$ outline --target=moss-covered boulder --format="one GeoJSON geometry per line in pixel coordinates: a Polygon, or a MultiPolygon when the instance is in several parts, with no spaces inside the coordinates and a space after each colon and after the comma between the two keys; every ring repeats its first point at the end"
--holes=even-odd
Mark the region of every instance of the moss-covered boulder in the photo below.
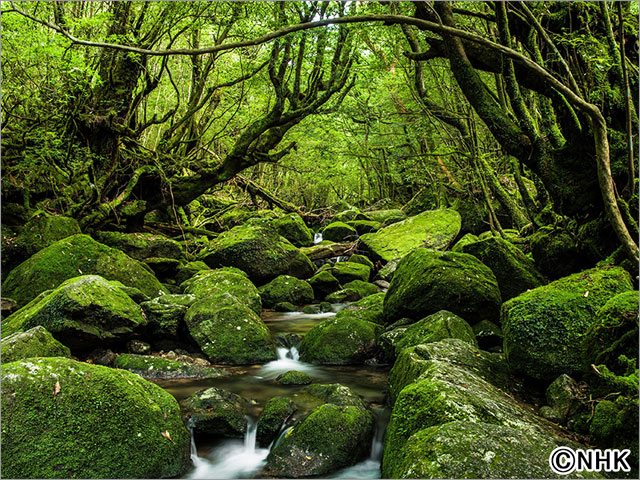
{"type": "Polygon", "coordinates": [[[638,291],[631,290],[615,296],[607,301],[597,312],[595,321],[582,339],[585,368],[590,368],[591,364],[599,365],[604,364],[611,368],[615,368],[619,356],[624,355],[628,358],[638,358],[638,291]]]}
{"type": "Polygon", "coordinates": [[[353,302],[358,300],[362,298],[361,294],[357,291],[353,289],[348,289],[346,288],[330,294],[325,297],[325,301],[326,301],[332,304],[337,303],[342,303],[353,302]]]}
{"type": "Polygon", "coordinates": [[[336,318],[340,318],[347,317],[366,321],[381,325],[383,322],[383,305],[385,293],[381,292],[366,297],[351,304],[336,314],[336,318]]]}
{"type": "Polygon", "coordinates": [[[418,247],[430,248],[440,250],[446,249],[459,233],[460,227],[460,216],[455,210],[448,209],[428,211],[381,229],[375,233],[362,235],[360,239],[360,249],[366,251],[372,259],[386,262],[398,257],[402,257],[418,247]]]}
{"type": "Polygon", "coordinates": [[[167,291],[152,274],[147,271],[143,264],[129,257],[120,251],[101,244],[86,235],[74,235],[61,240],[40,251],[11,271],[3,285],[3,295],[15,299],[19,306],[23,306],[42,292],[55,288],[65,280],[79,275],[99,275],[108,280],[117,280],[130,287],[135,287],[152,298],[167,291]]]}
{"type": "Polygon", "coordinates": [[[357,233],[355,229],[351,226],[347,224],[342,222],[337,221],[331,223],[324,228],[321,232],[323,236],[323,240],[329,240],[335,242],[341,242],[349,240],[353,240],[357,237],[357,233]]]}
{"type": "Polygon", "coordinates": [[[306,373],[293,370],[291,370],[280,375],[276,378],[276,382],[282,385],[307,385],[312,383],[312,377],[306,373]]]}
{"type": "Polygon", "coordinates": [[[276,304],[275,304],[273,308],[275,311],[280,312],[295,312],[296,310],[296,306],[289,302],[280,302],[276,304]]]}
{"type": "Polygon", "coordinates": [[[467,322],[458,316],[445,310],[442,310],[434,314],[430,315],[419,321],[405,327],[401,327],[386,332],[380,336],[379,343],[385,354],[389,360],[393,360],[399,353],[403,349],[421,344],[425,344],[435,342],[448,338],[456,338],[469,343],[474,346],[478,346],[475,336],[471,327],[467,322]]]}
{"type": "Polygon", "coordinates": [[[524,291],[538,287],[545,284],[545,279],[537,270],[532,261],[518,248],[501,238],[493,237],[482,241],[467,244],[462,248],[463,252],[473,255],[492,270],[497,280],[500,289],[502,300],[505,301],[518,295],[524,291]]]}
{"type": "Polygon", "coordinates": [[[196,301],[195,295],[188,294],[182,295],[171,294],[158,297],[150,301],[140,303],[148,323],[147,328],[147,334],[154,340],[171,339],[177,340],[182,336],[184,317],[189,306],[196,301]]]}
{"type": "Polygon", "coordinates": [[[184,264],[179,267],[175,277],[176,284],[181,284],[192,277],[196,274],[201,271],[210,269],[208,265],[201,261],[192,261],[184,264]]]}
{"type": "Polygon", "coordinates": [[[313,289],[315,298],[319,299],[323,299],[328,295],[342,288],[340,283],[336,277],[328,270],[321,270],[312,277],[308,282],[313,289]]]}
{"type": "Polygon", "coordinates": [[[334,216],[334,221],[339,222],[346,222],[354,220],[357,218],[365,219],[369,219],[365,216],[356,208],[351,208],[340,212],[334,216]]]}
{"type": "Polygon", "coordinates": [[[176,241],[163,236],[149,233],[126,233],[111,231],[103,231],[94,233],[94,238],[101,243],[122,251],[132,258],[139,260],[143,260],[154,257],[173,259],[180,260],[183,256],[181,244],[176,241]]]}
{"type": "Polygon", "coordinates": [[[1,353],[1,357],[3,364],[32,357],[70,357],[70,352],[69,348],[59,342],[42,326],[36,326],[26,331],[14,333],[3,338],[0,344],[1,353]]]}
{"type": "Polygon", "coordinates": [[[354,280],[360,280],[366,282],[369,280],[371,269],[366,265],[358,263],[353,263],[348,261],[346,262],[338,262],[333,265],[328,264],[322,267],[318,272],[326,271],[330,272],[342,285],[354,280]]]}
{"type": "MultiPolygon", "coordinates": [[[[400,458],[393,469],[384,469],[389,478],[557,478],[557,474],[552,471],[549,465],[549,457],[552,451],[561,444],[565,443],[554,437],[537,432],[524,432],[518,429],[484,422],[474,423],[463,421],[454,421],[421,430],[410,437],[399,454],[400,458]]],[[[567,478],[598,478],[598,474],[583,472],[583,474],[574,473],[567,478]]]]}
{"type": "Polygon", "coordinates": [[[542,227],[529,237],[531,251],[536,267],[546,276],[551,279],[557,279],[579,271],[589,266],[589,262],[582,252],[575,238],[566,231],[562,229],[556,229],[553,227],[542,227]]]}
{"type": "Polygon", "coordinates": [[[136,331],[146,325],[141,309],[132,299],[102,277],[90,275],[68,279],[53,291],[37,302],[32,302],[2,322],[3,335],[30,328],[40,325],[50,332],[61,342],[74,350],[85,350],[106,344],[123,343],[136,331]]]}
{"type": "Polygon", "coordinates": [[[307,282],[288,275],[281,275],[259,289],[263,304],[267,308],[271,308],[276,304],[282,302],[289,302],[295,305],[301,305],[313,302],[314,298],[314,291],[311,285],[307,282]]]}
{"type": "Polygon", "coordinates": [[[369,258],[364,255],[356,254],[354,254],[349,257],[349,262],[354,263],[359,263],[365,265],[367,265],[373,272],[375,268],[373,263],[369,258]]]}
{"type": "Polygon", "coordinates": [[[363,235],[363,234],[375,232],[380,229],[383,225],[379,222],[367,220],[353,220],[345,222],[345,223],[355,229],[358,235],[363,235]]]}
{"type": "MultiPolygon", "coordinates": [[[[323,475],[356,463],[368,456],[374,431],[374,417],[370,410],[354,394],[347,395],[341,394],[330,388],[334,386],[317,386],[318,388],[309,390],[309,393],[317,392],[320,396],[326,394],[326,403],[317,407],[308,415],[296,423],[283,439],[270,450],[265,471],[269,476],[298,478],[323,475]]],[[[346,387],[338,386],[342,390],[347,390],[346,387]]]]}
{"type": "Polygon", "coordinates": [[[625,270],[619,267],[603,267],[588,270],[557,280],[549,284],[526,292],[508,301],[502,306],[501,321],[504,337],[504,351],[510,364],[515,372],[541,380],[552,380],[562,373],[574,376],[584,371],[582,342],[585,335],[597,320],[596,313],[611,298],[618,294],[632,289],[631,278],[625,270]]]}
{"type": "Polygon", "coordinates": [[[353,290],[357,292],[360,298],[364,298],[370,295],[378,293],[378,288],[376,285],[360,280],[353,280],[343,285],[344,289],[349,289],[353,290]]]}
{"type": "Polygon", "coordinates": [[[377,338],[382,329],[379,325],[363,320],[347,317],[335,317],[324,321],[312,328],[304,337],[300,346],[300,356],[303,361],[317,364],[338,365],[359,364],[373,357],[377,350],[377,338]]]}
{"type": "Polygon", "coordinates": [[[246,272],[251,280],[259,285],[271,280],[279,275],[291,275],[297,278],[310,278],[314,272],[314,267],[309,259],[287,240],[272,229],[257,225],[244,224],[231,229],[210,242],[208,247],[200,253],[200,259],[213,268],[228,266],[236,267],[246,272]]]}
{"type": "Polygon", "coordinates": [[[228,374],[223,370],[191,363],[178,361],[149,355],[127,354],[119,354],[113,362],[114,367],[130,371],[138,374],[146,378],[214,378],[228,374]]]}
{"type": "Polygon", "coordinates": [[[46,213],[41,213],[28,221],[13,240],[4,245],[2,249],[2,269],[8,272],[15,267],[39,251],[58,241],[67,237],[82,233],[77,220],[67,217],[51,215],[46,213]]]}
{"type": "Polygon", "coordinates": [[[217,296],[224,293],[230,294],[237,298],[243,304],[259,315],[262,309],[262,303],[261,294],[252,282],[245,276],[235,271],[222,268],[223,269],[208,270],[199,272],[182,284],[183,293],[193,295],[198,299],[202,299],[217,296]]]}
{"type": "Polygon", "coordinates": [[[416,249],[405,257],[399,264],[385,298],[384,311],[388,324],[403,317],[418,319],[441,310],[447,310],[460,316],[472,325],[484,319],[497,321],[501,302],[500,292],[494,275],[491,270],[476,258],[468,254],[451,252],[441,252],[425,249],[416,249]]]}
{"type": "Polygon", "coordinates": [[[295,247],[303,247],[310,246],[313,242],[313,235],[310,229],[306,225],[301,217],[296,213],[291,213],[277,219],[273,220],[273,224],[279,234],[291,242],[295,247]]]}
{"type": "Polygon", "coordinates": [[[278,434],[288,418],[294,413],[295,409],[293,401],[286,397],[274,397],[268,400],[258,419],[256,427],[257,428],[256,439],[259,447],[266,448],[277,438],[278,434]]]}
{"type": "Polygon", "coordinates": [[[230,294],[225,293],[217,296],[209,297],[197,301],[190,307],[185,316],[185,322],[191,336],[213,363],[238,364],[251,364],[267,362],[276,359],[276,353],[274,341],[269,330],[261,319],[254,311],[247,307],[237,298],[230,294]]]}
{"type": "Polygon", "coordinates": [[[196,392],[179,403],[182,413],[187,422],[196,432],[231,437],[243,437],[247,428],[246,410],[248,405],[247,400],[236,394],[214,387],[196,392]]]}
{"type": "Polygon", "coordinates": [[[463,246],[480,241],[476,235],[468,233],[461,237],[451,248],[451,251],[461,253],[463,253],[463,246]]]}
{"type": "Polygon", "coordinates": [[[43,358],[2,364],[2,474],[8,478],[159,478],[180,476],[190,465],[189,451],[190,437],[182,422],[177,401],[161,388],[130,372],[92,365],[63,358],[43,358]]]}
{"type": "Polygon", "coordinates": [[[366,212],[366,216],[371,220],[386,225],[390,225],[401,221],[407,218],[407,214],[403,211],[399,209],[390,209],[386,210],[375,210],[366,212]]]}

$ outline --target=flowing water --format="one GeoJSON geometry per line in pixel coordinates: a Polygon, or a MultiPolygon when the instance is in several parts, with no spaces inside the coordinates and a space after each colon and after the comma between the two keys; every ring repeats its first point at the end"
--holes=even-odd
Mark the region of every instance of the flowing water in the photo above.
{"type": "Polygon", "coordinates": [[[323,237],[322,233],[315,233],[313,239],[313,244],[315,245],[323,241],[323,237]]]}
{"type": "Polygon", "coordinates": [[[372,444],[370,457],[362,462],[335,472],[329,478],[379,478],[382,438],[390,412],[383,406],[388,374],[388,368],[371,366],[317,366],[300,361],[296,340],[316,324],[334,315],[345,305],[334,305],[334,312],[316,314],[263,312],[263,319],[274,335],[284,337],[283,345],[277,348],[278,359],[259,366],[224,367],[231,375],[210,379],[182,380],[159,380],[155,382],[180,400],[204,388],[217,387],[238,394],[250,400],[252,408],[249,412],[247,432],[244,439],[214,438],[198,439],[198,446],[192,434],[192,450],[191,455],[194,467],[186,478],[255,478],[266,463],[269,448],[258,448],[256,444],[256,418],[267,401],[274,396],[287,395],[294,399],[299,409],[293,416],[293,420],[301,417],[317,405],[313,400],[299,393],[303,386],[283,386],[275,382],[276,376],[291,370],[301,371],[310,375],[316,383],[338,383],[348,386],[370,403],[377,420],[376,434],[372,444]]]}

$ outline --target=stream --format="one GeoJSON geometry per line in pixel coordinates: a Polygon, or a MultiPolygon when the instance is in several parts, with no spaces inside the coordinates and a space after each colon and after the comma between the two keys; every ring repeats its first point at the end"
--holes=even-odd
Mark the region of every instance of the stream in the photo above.
{"type": "MultiPolygon", "coordinates": [[[[304,386],[284,386],[274,382],[277,376],[293,369],[309,374],[316,383],[339,383],[349,387],[369,403],[376,418],[376,430],[369,458],[354,465],[339,470],[325,478],[380,478],[380,463],[383,435],[391,412],[384,405],[389,368],[362,365],[354,366],[322,366],[309,364],[299,360],[297,345],[282,346],[277,348],[278,359],[262,365],[224,367],[232,375],[208,379],[175,379],[159,380],[155,381],[179,401],[202,389],[213,387],[224,389],[247,398],[251,404],[248,413],[248,427],[244,439],[217,438],[197,439],[192,435],[191,456],[194,467],[184,478],[255,478],[266,463],[269,448],[259,448],[256,444],[256,424],[259,413],[270,398],[280,395],[288,395],[296,400],[296,394],[304,386]]],[[[264,311],[262,317],[275,337],[293,338],[297,335],[303,335],[315,325],[333,316],[346,305],[334,304],[332,312],[313,314],[298,312],[285,313],[264,311]]],[[[302,410],[294,413],[294,420],[307,413],[304,403],[296,402],[302,410]]]]}

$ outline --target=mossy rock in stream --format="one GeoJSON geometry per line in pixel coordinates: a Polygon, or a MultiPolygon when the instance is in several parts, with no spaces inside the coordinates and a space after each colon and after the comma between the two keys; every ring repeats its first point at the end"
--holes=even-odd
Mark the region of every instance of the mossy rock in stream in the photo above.
{"type": "Polygon", "coordinates": [[[312,383],[312,377],[306,373],[293,370],[291,370],[276,377],[276,382],[282,385],[307,385],[312,383]]]}
{"type": "Polygon", "coordinates": [[[258,419],[256,427],[257,428],[256,437],[258,446],[262,448],[267,448],[276,438],[282,427],[288,418],[294,413],[295,409],[293,401],[286,397],[274,397],[268,400],[258,419]]]}
{"type": "Polygon", "coordinates": [[[39,251],[58,241],[67,237],[82,233],[77,220],[67,217],[51,215],[47,213],[41,213],[27,222],[13,241],[2,246],[2,269],[8,272],[21,263],[39,251]]]}
{"type": "Polygon", "coordinates": [[[335,317],[324,321],[312,328],[304,337],[300,346],[300,354],[301,360],[311,363],[329,365],[339,365],[360,364],[374,356],[377,350],[377,338],[382,329],[379,325],[360,319],[343,316],[339,318],[335,317]]]}
{"type": "Polygon", "coordinates": [[[29,304],[2,321],[3,336],[21,330],[27,330],[38,325],[43,326],[65,345],[75,350],[85,350],[107,344],[122,343],[147,323],[143,317],[141,308],[128,296],[101,276],[87,275],[64,281],[60,286],[40,300],[29,304]]]}
{"type": "Polygon", "coordinates": [[[342,288],[340,283],[336,277],[328,270],[319,270],[308,282],[313,289],[315,298],[319,299],[323,299],[328,295],[342,288]]]}
{"type": "Polygon", "coordinates": [[[224,293],[231,294],[257,314],[260,315],[262,308],[262,301],[260,292],[250,280],[237,269],[220,268],[218,269],[202,271],[197,273],[181,285],[184,293],[194,295],[198,300],[210,297],[214,297],[224,293]]]}
{"type": "Polygon", "coordinates": [[[361,294],[357,290],[345,288],[338,291],[330,294],[325,297],[325,301],[326,301],[332,304],[335,303],[342,303],[353,302],[358,300],[362,298],[361,294]]]}
{"type": "Polygon", "coordinates": [[[385,298],[384,311],[388,324],[404,317],[418,319],[441,310],[447,310],[463,318],[472,325],[484,319],[494,321],[498,319],[501,301],[500,293],[496,279],[492,271],[475,257],[464,253],[442,252],[419,248],[407,255],[399,264],[385,298]]]}
{"type": "Polygon", "coordinates": [[[359,263],[365,265],[369,267],[372,272],[375,268],[373,263],[369,258],[364,255],[355,254],[350,256],[349,258],[349,262],[354,263],[359,263]]]}
{"type": "Polygon", "coordinates": [[[378,293],[379,288],[375,285],[361,280],[354,280],[343,285],[344,289],[350,289],[356,291],[361,299],[374,294],[378,293]]]}
{"type": "Polygon", "coordinates": [[[145,378],[158,378],[162,379],[171,378],[214,378],[227,375],[226,371],[210,367],[202,366],[191,363],[162,358],[149,355],[127,354],[120,354],[114,359],[113,367],[130,371],[136,373],[145,378]]]}
{"type": "Polygon", "coordinates": [[[258,284],[263,284],[280,275],[291,275],[302,279],[312,277],[315,268],[309,259],[287,240],[272,229],[257,225],[246,224],[235,227],[209,242],[209,246],[199,254],[200,259],[213,268],[228,266],[236,267],[246,272],[251,280],[258,284]]]}
{"type": "Polygon", "coordinates": [[[137,288],[145,294],[152,298],[167,291],[153,275],[143,265],[120,251],[99,243],[86,235],[75,235],[63,239],[43,249],[12,270],[3,284],[3,296],[12,298],[22,307],[43,291],[54,289],[64,281],[81,275],[99,275],[108,280],[116,280],[127,286],[137,288]]]}
{"type": "Polygon", "coordinates": [[[501,322],[504,338],[504,352],[511,366],[515,372],[540,380],[550,381],[564,372],[570,376],[579,375],[585,371],[582,342],[589,329],[598,322],[596,313],[611,298],[619,294],[633,289],[630,276],[625,270],[619,267],[600,267],[577,273],[524,293],[504,303],[501,314],[501,322]]]}
{"type": "MultiPolygon", "coordinates": [[[[385,469],[387,478],[557,478],[558,474],[553,472],[549,465],[549,456],[555,448],[566,443],[558,438],[536,432],[524,432],[518,429],[484,422],[474,423],[463,421],[454,421],[420,430],[408,439],[393,469],[385,469]]],[[[567,478],[601,478],[597,473],[584,472],[580,473],[569,474],[567,478]]]]}
{"type": "Polygon", "coordinates": [[[346,241],[349,239],[354,239],[357,237],[357,233],[354,227],[342,222],[336,221],[326,226],[322,231],[323,239],[332,241],[337,242],[341,242],[346,241]]]}
{"type": "Polygon", "coordinates": [[[70,357],[70,349],[58,341],[42,326],[36,326],[26,331],[14,333],[3,338],[0,344],[2,364],[6,364],[15,361],[33,357],[70,357]]]}
{"type": "Polygon", "coordinates": [[[369,281],[371,270],[366,264],[346,262],[338,262],[333,265],[326,265],[320,268],[318,272],[328,271],[330,273],[343,285],[354,280],[360,280],[365,282],[369,281]]]}
{"type": "Polygon", "coordinates": [[[397,328],[386,332],[381,335],[379,341],[380,347],[388,360],[392,361],[403,349],[421,344],[436,342],[448,338],[456,338],[469,343],[474,346],[478,346],[475,336],[471,327],[467,322],[458,316],[444,309],[410,325],[397,328]]]}
{"type": "Polygon", "coordinates": [[[152,478],[179,477],[190,465],[190,436],[182,422],[178,405],[175,399],[161,388],[132,373],[61,358],[32,359],[3,364],[2,373],[2,474],[8,478],[152,478]]]}
{"type": "Polygon", "coordinates": [[[144,260],[150,258],[165,258],[177,260],[182,259],[183,255],[182,248],[179,242],[160,235],[148,233],[126,233],[111,231],[96,232],[93,236],[96,240],[111,247],[122,251],[132,258],[139,260],[144,260]]]}
{"type": "Polygon", "coordinates": [[[276,304],[275,304],[273,308],[275,311],[280,312],[295,312],[296,310],[296,306],[289,302],[280,302],[276,304]]]}
{"type": "Polygon", "coordinates": [[[311,231],[304,222],[302,218],[296,213],[291,213],[277,219],[273,220],[273,224],[279,234],[291,242],[295,247],[304,247],[312,245],[313,241],[313,235],[311,231]]]}
{"type": "Polygon", "coordinates": [[[248,405],[248,401],[239,395],[214,387],[196,392],[179,403],[182,413],[187,422],[196,432],[222,436],[242,438],[247,430],[246,412],[248,405]]]}
{"type": "Polygon", "coordinates": [[[288,275],[281,275],[259,289],[263,304],[267,308],[271,308],[276,304],[282,302],[289,302],[295,305],[301,305],[313,302],[314,298],[314,291],[311,285],[307,282],[288,275]]]}
{"type": "Polygon", "coordinates": [[[259,316],[231,294],[225,293],[216,296],[208,297],[197,301],[190,307],[185,316],[185,322],[191,336],[213,363],[236,364],[252,364],[268,362],[276,359],[275,343],[269,330],[259,316]]]}
{"type": "Polygon", "coordinates": [[[370,295],[349,305],[344,309],[340,311],[336,314],[336,318],[340,318],[347,317],[366,321],[381,325],[383,324],[383,304],[386,293],[382,292],[370,295]]]}
{"type": "Polygon", "coordinates": [[[386,262],[399,257],[403,257],[411,251],[420,247],[442,250],[446,249],[459,233],[460,227],[460,215],[455,210],[445,209],[424,212],[379,230],[375,233],[364,234],[360,238],[360,249],[367,252],[371,259],[386,262]]]}
{"type": "Polygon", "coordinates": [[[536,268],[533,262],[518,248],[501,238],[493,237],[479,242],[465,244],[462,249],[463,253],[471,254],[491,269],[497,280],[500,289],[502,300],[505,301],[518,295],[524,291],[538,287],[546,283],[544,278],[536,268]]]}
{"type": "Polygon", "coordinates": [[[267,458],[265,473],[271,477],[286,477],[297,478],[324,475],[346,466],[352,465],[365,458],[369,454],[375,426],[373,414],[349,389],[340,385],[314,385],[304,389],[313,395],[316,393],[325,397],[327,403],[317,407],[308,415],[296,423],[278,444],[272,448],[267,458]],[[349,394],[340,394],[344,390],[349,394]],[[354,400],[345,402],[345,398],[354,400]]]}

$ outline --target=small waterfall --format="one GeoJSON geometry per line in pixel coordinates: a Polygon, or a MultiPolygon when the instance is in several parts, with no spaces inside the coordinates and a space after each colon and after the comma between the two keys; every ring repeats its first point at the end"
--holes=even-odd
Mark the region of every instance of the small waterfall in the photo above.
{"type": "Polygon", "coordinates": [[[315,233],[313,239],[313,244],[315,245],[323,241],[323,238],[322,233],[315,233]]]}
{"type": "Polygon", "coordinates": [[[256,449],[257,425],[257,422],[253,421],[249,418],[247,418],[247,431],[244,438],[244,443],[245,451],[252,454],[255,453],[256,449]]]}
{"type": "Polygon", "coordinates": [[[288,371],[293,370],[304,372],[313,375],[315,370],[314,366],[305,362],[300,361],[300,356],[297,346],[282,347],[277,347],[277,360],[268,363],[262,366],[259,371],[259,376],[266,379],[271,379],[275,378],[279,375],[288,371]]]}

